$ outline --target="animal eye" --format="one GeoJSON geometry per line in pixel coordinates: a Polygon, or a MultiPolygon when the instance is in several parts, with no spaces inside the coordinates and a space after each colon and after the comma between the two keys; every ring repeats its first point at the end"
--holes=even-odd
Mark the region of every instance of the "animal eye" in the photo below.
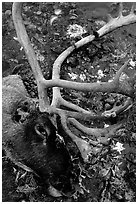
{"type": "Polygon", "coordinates": [[[47,135],[47,133],[44,127],[40,125],[38,125],[37,129],[39,132],[41,134],[45,136],[47,135]]]}
{"type": "Polygon", "coordinates": [[[43,144],[46,145],[47,137],[47,133],[44,127],[42,126],[44,125],[37,124],[35,125],[35,129],[36,135],[35,133],[35,138],[37,142],[42,142],[43,140],[43,144]]]}

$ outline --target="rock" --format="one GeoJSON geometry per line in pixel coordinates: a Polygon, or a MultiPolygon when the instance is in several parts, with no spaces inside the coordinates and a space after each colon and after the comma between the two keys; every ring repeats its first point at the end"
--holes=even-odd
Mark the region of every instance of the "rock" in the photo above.
{"type": "Polygon", "coordinates": [[[74,57],[70,57],[67,59],[67,63],[72,67],[76,67],[78,64],[78,59],[74,57]]]}
{"type": "Polygon", "coordinates": [[[5,15],[10,16],[12,14],[11,10],[6,10],[5,13],[5,15]]]}
{"type": "Polygon", "coordinates": [[[110,70],[109,66],[108,68],[107,66],[104,70],[104,74],[109,74],[110,70]]]}
{"type": "Polygon", "coordinates": [[[115,99],[113,98],[107,98],[106,101],[108,104],[113,105],[115,103],[115,99]]]}
{"type": "Polygon", "coordinates": [[[105,110],[109,110],[113,107],[108,103],[106,103],[105,106],[105,110]]]}

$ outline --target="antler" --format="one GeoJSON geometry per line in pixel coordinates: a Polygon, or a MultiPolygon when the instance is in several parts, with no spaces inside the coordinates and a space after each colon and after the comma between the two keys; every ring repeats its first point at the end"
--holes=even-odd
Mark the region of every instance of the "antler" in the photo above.
{"type": "MultiPolygon", "coordinates": [[[[59,56],[55,61],[53,67],[52,80],[46,80],[43,76],[32,46],[30,42],[24,26],[21,14],[22,3],[16,2],[13,5],[13,11],[12,9],[13,19],[18,38],[19,41],[24,48],[27,57],[35,77],[37,82],[39,102],[39,107],[41,112],[46,112],[59,114],[61,118],[61,123],[65,131],[72,139],[78,147],[84,160],[87,161],[88,159],[88,155],[93,151],[89,143],[78,137],[71,132],[68,127],[68,124],[71,123],[76,127],[82,131],[90,135],[95,135],[99,137],[102,135],[106,135],[107,140],[111,135],[113,135],[116,130],[121,127],[120,123],[113,127],[108,128],[104,130],[98,129],[89,129],[85,127],[76,120],[83,117],[85,119],[95,119],[93,118],[105,119],[111,117],[115,117],[119,113],[131,107],[132,106],[132,102],[131,98],[133,94],[133,89],[127,81],[124,82],[120,81],[120,76],[129,63],[129,60],[122,66],[116,74],[111,82],[89,83],[81,83],[64,80],[60,78],[60,70],[63,63],[66,58],[76,49],[91,42],[95,39],[95,35],[90,35],[86,37],[75,43],[75,45],[69,47],[62,53],[59,56]],[[94,115],[91,111],[86,110],[74,104],[63,99],[60,92],[60,87],[70,89],[81,91],[85,91],[109,93],[119,93],[128,96],[128,98],[125,104],[120,106],[115,106],[109,111],[104,112],[102,115],[98,116],[94,115]],[[48,99],[47,92],[47,88],[53,87],[53,94],[52,103],[50,104],[48,99]],[[72,109],[72,111],[61,110],[61,106],[63,106],[72,109]]],[[[136,22],[136,16],[134,12],[134,7],[132,7],[130,14],[126,16],[122,16],[123,6],[121,2],[120,6],[118,18],[114,18],[108,15],[109,22],[97,31],[99,37],[100,37],[120,27],[131,24],[136,22]]]]}
{"type": "Polygon", "coordinates": [[[35,53],[28,36],[25,28],[21,14],[22,6],[23,3],[21,2],[15,2],[14,4],[13,2],[12,12],[13,20],[15,27],[18,39],[22,47],[23,47],[29,62],[35,77],[37,84],[39,98],[39,102],[40,110],[43,112],[49,105],[49,103],[47,95],[46,82],[44,78],[40,67],[36,57],[35,53]],[[42,82],[44,81],[45,83],[42,82]]]}

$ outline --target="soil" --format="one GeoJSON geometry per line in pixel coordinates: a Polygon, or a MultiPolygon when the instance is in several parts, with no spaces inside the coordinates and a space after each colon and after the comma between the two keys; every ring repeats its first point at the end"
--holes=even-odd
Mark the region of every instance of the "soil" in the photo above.
{"type": "MultiPolygon", "coordinates": [[[[17,183],[17,174],[23,175],[25,172],[20,169],[3,156],[3,201],[14,201],[45,202],[60,201],[73,202],[97,202],[101,201],[105,202],[109,201],[114,202],[136,202],[136,156],[135,152],[136,146],[136,111],[135,92],[133,105],[129,111],[118,116],[115,121],[108,121],[107,124],[114,124],[118,121],[125,120],[124,128],[117,132],[115,136],[109,144],[102,147],[102,151],[92,158],[92,162],[88,164],[84,164],[79,160],[74,166],[75,172],[79,179],[73,186],[75,191],[67,196],[56,198],[49,196],[46,192],[42,182],[38,181],[32,173],[27,173],[27,176],[23,177],[17,183]],[[113,148],[117,142],[121,143],[125,149],[120,152],[113,150],[113,148]]],[[[24,3],[23,12],[24,23],[38,60],[45,78],[49,79],[54,61],[61,53],[73,43],[81,38],[81,36],[74,39],[67,37],[67,29],[69,25],[77,24],[85,28],[86,32],[82,37],[84,37],[97,31],[107,20],[106,14],[110,13],[113,17],[117,17],[118,3],[102,3],[82,2],[44,3],[24,3]],[[61,13],[50,25],[50,20],[56,9],[61,9],[61,13]]],[[[118,29],[95,41],[74,51],[66,60],[63,64],[61,70],[61,78],[69,80],[92,82],[105,81],[112,79],[118,69],[123,65],[126,60],[130,59],[131,62],[125,72],[126,76],[133,80],[134,90],[135,88],[136,50],[136,26],[133,24],[118,29]]],[[[8,2],[3,2],[2,7],[2,73],[3,77],[12,74],[20,74],[27,90],[32,98],[37,98],[37,85],[24,52],[17,40],[11,13],[12,3],[8,2]]],[[[63,98],[97,114],[101,113],[112,108],[114,103],[117,102],[120,104],[127,98],[119,94],[87,93],[64,89],[62,93],[63,98]]],[[[91,121],[86,125],[94,127],[104,127],[105,122],[97,121],[91,121]]],[[[125,3],[123,12],[124,16],[128,14],[132,5],[131,3],[125,3]]],[[[49,97],[51,100],[51,91],[49,88],[49,97]]]]}

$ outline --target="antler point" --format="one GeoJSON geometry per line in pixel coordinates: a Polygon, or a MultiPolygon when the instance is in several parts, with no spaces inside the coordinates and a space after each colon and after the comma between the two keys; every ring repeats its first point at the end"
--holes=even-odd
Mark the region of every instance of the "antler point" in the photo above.
{"type": "Polygon", "coordinates": [[[113,20],[113,17],[110,15],[112,14],[107,14],[108,23],[109,22],[113,20]]]}
{"type": "Polygon", "coordinates": [[[135,6],[133,2],[130,13],[133,14],[134,14],[135,8],[135,6]]]}
{"type": "Polygon", "coordinates": [[[124,3],[120,2],[119,7],[119,17],[118,15],[119,19],[122,15],[123,9],[123,4],[124,3]]]}

